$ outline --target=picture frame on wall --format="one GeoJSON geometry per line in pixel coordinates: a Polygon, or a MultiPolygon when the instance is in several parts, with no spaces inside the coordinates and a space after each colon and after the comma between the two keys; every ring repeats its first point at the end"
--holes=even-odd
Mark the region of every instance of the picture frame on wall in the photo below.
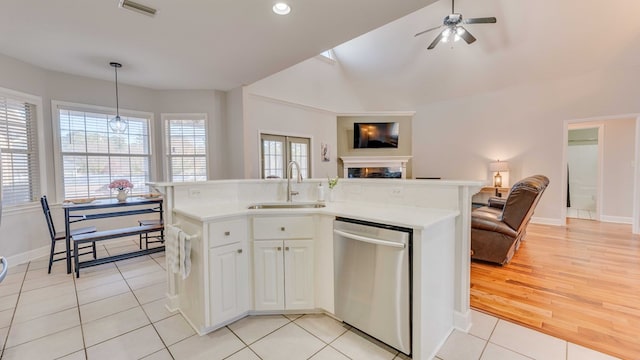
{"type": "Polygon", "coordinates": [[[330,160],[330,152],[329,145],[325,143],[322,143],[321,146],[321,160],[324,162],[329,162],[330,160]]]}

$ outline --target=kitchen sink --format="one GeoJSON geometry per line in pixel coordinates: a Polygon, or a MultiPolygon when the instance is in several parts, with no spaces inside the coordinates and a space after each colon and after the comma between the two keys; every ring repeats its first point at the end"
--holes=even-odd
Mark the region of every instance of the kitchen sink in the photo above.
{"type": "Polygon", "coordinates": [[[323,208],[327,206],[323,203],[298,203],[292,202],[290,203],[286,202],[284,203],[265,203],[250,205],[247,209],[289,209],[312,208],[323,208]]]}

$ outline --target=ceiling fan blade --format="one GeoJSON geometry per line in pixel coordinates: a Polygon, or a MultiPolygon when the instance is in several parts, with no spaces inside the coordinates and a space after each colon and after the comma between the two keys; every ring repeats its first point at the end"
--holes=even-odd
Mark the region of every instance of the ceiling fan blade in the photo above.
{"type": "Polygon", "coordinates": [[[471,34],[464,28],[461,26],[458,27],[462,29],[465,30],[458,34],[462,39],[466,41],[467,44],[470,44],[476,41],[476,38],[471,34]]]}
{"type": "Polygon", "coordinates": [[[427,49],[430,50],[434,48],[442,39],[443,38],[443,34],[446,29],[444,30],[438,34],[438,35],[432,42],[427,49]]]}
{"type": "Polygon", "coordinates": [[[431,31],[435,30],[441,27],[442,26],[435,26],[437,27],[433,27],[420,32],[415,34],[414,37],[416,37],[428,32],[431,31]]]}
{"type": "Polygon", "coordinates": [[[464,19],[463,22],[465,24],[469,24],[488,23],[496,23],[497,21],[498,20],[494,17],[485,17],[483,18],[474,18],[464,19]]]}

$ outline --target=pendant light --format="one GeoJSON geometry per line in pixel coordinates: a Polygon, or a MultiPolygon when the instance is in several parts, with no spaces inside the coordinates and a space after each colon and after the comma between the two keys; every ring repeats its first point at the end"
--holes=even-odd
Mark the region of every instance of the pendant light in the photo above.
{"type": "Polygon", "coordinates": [[[117,69],[123,66],[119,63],[115,62],[111,62],[110,65],[114,68],[115,72],[115,78],[116,100],[116,117],[109,120],[109,125],[112,130],[116,133],[123,133],[127,130],[128,122],[127,120],[120,117],[119,112],[118,86],[117,69]]]}

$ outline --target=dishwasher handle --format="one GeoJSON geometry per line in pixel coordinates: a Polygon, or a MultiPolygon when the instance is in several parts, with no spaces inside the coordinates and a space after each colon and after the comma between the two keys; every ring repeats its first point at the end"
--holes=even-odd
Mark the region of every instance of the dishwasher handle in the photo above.
{"type": "Polygon", "coordinates": [[[334,228],[333,232],[338,235],[354,240],[365,242],[373,244],[405,249],[406,245],[404,243],[389,241],[371,238],[350,233],[335,229],[334,228]]]}

